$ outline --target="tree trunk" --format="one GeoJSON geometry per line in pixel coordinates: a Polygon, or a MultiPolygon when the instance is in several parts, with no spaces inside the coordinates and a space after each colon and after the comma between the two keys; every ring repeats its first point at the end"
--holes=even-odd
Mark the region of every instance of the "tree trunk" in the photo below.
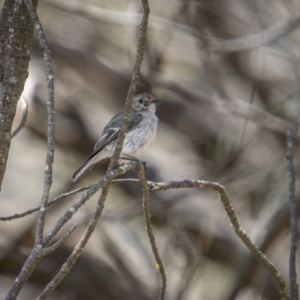
{"type": "MultiPolygon", "coordinates": [[[[10,146],[12,125],[16,110],[17,103],[23,90],[26,79],[28,75],[28,71],[33,32],[33,23],[25,5],[22,0],[5,0],[2,13],[2,19],[0,31],[0,191],[5,171],[10,146]]],[[[33,0],[34,7],[37,7],[37,0],[33,0]]]]}

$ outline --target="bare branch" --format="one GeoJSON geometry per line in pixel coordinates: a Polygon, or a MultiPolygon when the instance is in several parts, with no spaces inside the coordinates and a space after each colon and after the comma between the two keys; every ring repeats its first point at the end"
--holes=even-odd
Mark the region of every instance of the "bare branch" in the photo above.
{"type": "MultiPolygon", "coordinates": [[[[128,178],[124,178],[126,179],[117,179],[113,180],[112,184],[113,183],[114,184],[127,183],[140,184],[140,180],[138,179],[128,178]]],[[[151,181],[147,181],[148,185],[150,182],[154,184],[155,183],[151,181]]]]}
{"type": "Polygon", "coordinates": [[[18,126],[13,132],[11,136],[11,138],[14,138],[20,131],[25,125],[27,120],[28,112],[28,104],[26,98],[22,95],[19,101],[21,102],[22,106],[22,115],[21,120],[18,126]]]}
{"type": "Polygon", "coordinates": [[[143,192],[143,204],[144,218],[146,226],[147,232],[149,238],[153,253],[157,263],[157,266],[160,272],[162,280],[161,292],[160,296],[160,300],[163,300],[165,295],[166,288],[166,284],[167,280],[166,275],[162,261],[158,251],[155,239],[152,228],[151,222],[150,203],[149,205],[150,200],[149,193],[149,187],[145,177],[145,168],[141,163],[140,169],[138,174],[140,183],[141,183],[143,192]]]}
{"type": "Polygon", "coordinates": [[[32,273],[36,266],[36,265],[42,257],[42,255],[38,249],[34,248],[31,252],[30,256],[29,256],[24,264],[22,269],[21,271],[15,280],[15,281],[12,287],[6,297],[6,300],[15,300],[20,292],[25,283],[28,279],[29,277],[32,273]]]}
{"type": "MultiPolygon", "coordinates": [[[[89,189],[91,188],[92,184],[91,185],[83,186],[69,192],[64,193],[54,198],[50,201],[48,203],[47,209],[49,208],[48,207],[57,202],[75,194],[89,189]]],[[[26,211],[22,213],[16,214],[9,216],[4,217],[0,217],[0,221],[9,221],[27,216],[37,211],[42,207],[40,206],[33,208],[26,211]]],[[[131,183],[140,184],[139,180],[135,179],[113,179],[112,184],[127,183],[131,183]]],[[[151,186],[155,182],[147,181],[148,185],[151,186]]]]}
{"type": "MultiPolygon", "coordinates": [[[[245,244],[258,261],[272,274],[276,281],[279,288],[282,299],[288,300],[289,298],[287,291],[286,283],[278,270],[275,266],[257,247],[250,239],[247,235],[244,230],[240,225],[234,210],[229,200],[228,196],[224,187],[218,183],[214,183],[205,181],[195,180],[186,180],[182,181],[173,181],[169,183],[163,183],[165,182],[158,183],[150,181],[147,181],[147,184],[150,189],[155,191],[172,189],[183,188],[198,188],[212,190],[217,191],[232,225],[235,231],[244,244],[245,244]]],[[[138,184],[140,180],[134,179],[118,179],[113,181],[116,183],[125,183],[138,184]]]]}
{"type": "MultiPolygon", "coordinates": [[[[83,186],[69,192],[64,193],[54,198],[50,201],[48,203],[47,209],[49,208],[48,207],[57,202],[75,194],[89,189],[92,187],[92,183],[91,185],[83,186]]],[[[22,213],[16,214],[9,216],[4,217],[0,217],[0,221],[9,221],[27,216],[37,211],[42,207],[40,206],[33,208],[26,211],[22,213]]],[[[111,184],[128,183],[132,183],[139,184],[139,180],[135,179],[114,179],[111,184]]],[[[154,182],[148,181],[149,186],[152,186],[150,185],[155,183],[154,182]]]]}
{"type": "MultiPolygon", "coordinates": [[[[69,256],[67,260],[63,265],[60,270],[52,280],[45,288],[38,297],[37,300],[45,299],[51,293],[70,271],[73,266],[83,251],[96,226],[101,215],[103,210],[105,201],[110,188],[110,184],[113,178],[117,176],[116,171],[118,170],[125,173],[134,168],[138,168],[139,164],[138,162],[132,162],[110,172],[110,174],[114,174],[114,176],[107,177],[106,175],[105,179],[101,179],[97,185],[97,191],[100,187],[99,183],[102,182],[102,189],[101,194],[98,200],[96,208],[83,235],[70,256],[69,256]]],[[[64,217],[59,220],[56,226],[50,233],[45,240],[46,245],[49,242],[46,240],[50,236],[50,240],[68,219],[69,220],[74,213],[78,209],[75,203],[69,211],[64,214],[64,217]]],[[[86,191],[81,198],[85,197],[86,191]]],[[[83,205],[86,200],[80,204],[83,205]]]]}
{"type": "Polygon", "coordinates": [[[133,169],[136,169],[140,163],[134,161],[120,167],[109,172],[106,176],[102,178],[95,184],[91,185],[88,191],[84,192],[81,196],[64,214],[57,222],[55,226],[48,234],[43,241],[42,244],[44,247],[48,245],[54,237],[59,231],[72,217],[79,208],[92,196],[101,188],[105,188],[108,182],[110,182],[116,177],[124,174],[133,169]]]}
{"type": "MultiPolygon", "coordinates": [[[[54,198],[52,201],[48,202],[48,204],[47,208],[53,204],[67,197],[75,194],[82,191],[89,189],[92,185],[88,185],[88,186],[81,187],[69,192],[65,193],[62,194],[54,198]]],[[[40,206],[38,206],[38,207],[30,209],[25,212],[18,214],[17,214],[10,216],[4,217],[0,217],[0,221],[9,221],[15,219],[21,218],[29,215],[37,211],[42,207],[40,206]]]]}
{"type": "MultiPolygon", "coordinates": [[[[183,181],[173,181],[169,183],[163,183],[165,182],[158,183],[150,181],[147,181],[147,184],[151,190],[157,191],[164,190],[182,188],[196,188],[212,190],[216,191],[218,193],[224,207],[232,225],[235,231],[244,244],[245,244],[258,261],[273,275],[279,288],[282,299],[288,300],[289,298],[287,291],[286,283],[278,270],[275,266],[257,247],[250,239],[247,235],[244,230],[240,225],[234,210],[230,202],[227,194],[225,188],[221,185],[217,183],[210,182],[198,180],[185,180],[183,181]]],[[[134,179],[118,179],[113,181],[116,183],[125,183],[138,184],[140,180],[134,179]]]]}
{"type": "Polygon", "coordinates": [[[298,224],[297,207],[295,185],[295,173],[293,161],[293,149],[294,141],[298,131],[300,123],[300,118],[299,118],[295,128],[293,131],[287,131],[286,154],[286,163],[288,182],[289,203],[290,211],[291,233],[290,237],[291,241],[290,249],[289,268],[290,285],[291,295],[291,300],[299,300],[299,295],[297,279],[296,264],[296,258],[298,235],[298,224]]]}
{"type": "Polygon", "coordinates": [[[40,259],[44,256],[43,252],[46,246],[50,243],[53,238],[59,231],[71,218],[80,207],[93,195],[94,195],[102,186],[104,190],[106,184],[116,177],[125,173],[139,166],[139,162],[131,162],[112,171],[103,178],[98,182],[90,187],[88,191],[84,192],[82,195],[70,209],[64,213],[64,214],[42,242],[41,244],[35,245],[30,255],[24,264],[22,269],[15,281],[12,287],[7,296],[6,300],[14,300],[18,295],[21,289],[28,279],[32,273],[40,259]]]}
{"type": "Polygon", "coordinates": [[[51,55],[47,40],[43,30],[43,28],[35,9],[32,4],[31,0],[24,0],[37,31],[39,41],[43,54],[45,64],[47,83],[48,96],[47,97],[47,112],[48,116],[47,125],[47,148],[46,165],[43,191],[42,195],[40,212],[37,225],[36,237],[35,244],[37,245],[41,244],[43,237],[44,225],[46,213],[46,209],[48,202],[50,190],[52,183],[52,174],[53,172],[52,167],[54,158],[55,142],[54,136],[55,132],[55,125],[54,116],[55,112],[54,101],[54,77],[52,68],[51,63],[51,55]]]}
{"type": "MultiPolygon", "coordinates": [[[[146,185],[154,191],[182,188],[197,188],[213,190],[217,191],[229,218],[235,231],[242,241],[249,249],[253,255],[257,258],[274,277],[279,287],[282,299],[289,299],[287,294],[286,285],[282,277],[277,269],[257,247],[253,243],[242,228],[239,223],[234,210],[227,195],[225,188],[217,183],[213,183],[205,181],[195,180],[186,180],[178,182],[162,183],[157,183],[150,181],[144,181],[142,182],[145,198],[150,197],[146,195],[149,192],[145,190],[146,185]]],[[[66,263],[62,268],[63,270],[67,266],[73,265],[75,261],[79,256],[77,252],[73,252],[72,257],[70,256],[66,263]]],[[[125,172],[137,166],[137,162],[131,162],[131,163],[117,169],[118,174],[121,170],[125,172]],[[125,166],[126,170],[123,170],[125,166]]],[[[118,179],[113,181],[116,183],[131,183],[136,184],[140,181],[136,179],[118,179]]],[[[118,175],[109,173],[113,176],[109,177],[108,176],[100,181],[103,187],[105,181],[110,181],[113,177],[118,175]]],[[[100,209],[103,205],[103,197],[101,197],[101,201],[97,208],[100,209]]],[[[59,277],[60,282],[67,273],[62,276],[61,272],[56,281],[59,277]]],[[[145,199],[144,208],[147,209],[146,205],[147,201],[145,199]]],[[[74,205],[68,211],[74,211],[74,205]]],[[[80,247],[76,251],[82,252],[82,248],[80,247]]],[[[86,196],[87,192],[80,198],[82,199],[86,196]]],[[[80,204],[83,205],[86,200],[80,204]]],[[[158,260],[158,266],[161,266],[159,262],[158,260]]],[[[43,297],[38,299],[44,299],[43,297]]],[[[162,272],[161,267],[160,270],[162,272]]]]}
{"type": "Polygon", "coordinates": [[[77,223],[75,223],[67,232],[67,233],[62,236],[57,242],[50,246],[46,248],[44,248],[42,252],[43,256],[45,256],[47,255],[59,247],[74,231],[77,227],[77,223]]]}
{"type": "Polygon", "coordinates": [[[162,183],[155,183],[152,188],[152,190],[164,190],[182,188],[197,188],[204,189],[213,190],[217,192],[222,203],[229,218],[233,228],[238,236],[256,258],[271,274],[274,278],[279,288],[282,300],[288,300],[289,298],[285,281],[279,271],[275,266],[257,247],[250,239],[243,229],[240,225],[236,215],[234,209],[231,204],[225,188],[225,187],[217,183],[205,181],[197,180],[186,180],[182,181],[172,181],[169,183],[160,182],[162,183]]]}
{"type": "Polygon", "coordinates": [[[68,274],[75,263],[83,251],[85,246],[94,230],[94,229],[97,224],[97,222],[101,215],[103,207],[104,206],[98,203],[103,202],[103,199],[106,198],[109,189],[106,185],[103,189],[94,213],[84,234],[67,260],[62,266],[60,270],[56,275],[40,294],[37,298],[37,300],[46,299],[47,297],[57,286],[64,278],[68,274]]]}
{"type": "MultiPolygon", "coordinates": [[[[80,192],[83,191],[90,189],[93,185],[89,185],[87,186],[83,186],[69,192],[64,193],[56,197],[51,201],[48,202],[48,204],[47,208],[53,204],[70,196],[80,192]]],[[[0,221],[9,221],[27,216],[39,210],[41,206],[40,206],[33,208],[26,211],[22,213],[16,214],[9,216],[4,217],[0,217],[0,221]]],[[[128,183],[133,183],[138,184],[141,182],[137,179],[114,179],[111,184],[128,183]]],[[[151,181],[147,181],[147,183],[150,187],[154,185],[155,183],[151,181]]]]}

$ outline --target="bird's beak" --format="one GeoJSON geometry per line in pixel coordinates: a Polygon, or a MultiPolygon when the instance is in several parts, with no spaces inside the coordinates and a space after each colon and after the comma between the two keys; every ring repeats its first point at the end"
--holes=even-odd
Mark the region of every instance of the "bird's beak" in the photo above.
{"type": "Polygon", "coordinates": [[[160,100],[156,98],[154,99],[153,99],[149,102],[154,103],[155,103],[159,101],[160,100]]]}

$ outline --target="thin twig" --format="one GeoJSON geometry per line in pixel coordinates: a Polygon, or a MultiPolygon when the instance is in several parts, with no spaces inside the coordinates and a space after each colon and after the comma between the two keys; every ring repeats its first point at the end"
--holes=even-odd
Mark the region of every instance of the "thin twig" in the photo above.
{"type": "Polygon", "coordinates": [[[11,138],[14,138],[20,131],[25,125],[27,120],[28,112],[28,104],[26,98],[22,95],[20,99],[18,100],[21,102],[22,106],[22,115],[21,120],[19,124],[16,129],[15,129],[11,135],[11,138]]]}
{"type": "Polygon", "coordinates": [[[95,210],[93,215],[86,229],[84,234],[78,243],[75,247],[72,253],[68,258],[66,262],[64,263],[59,271],[51,281],[39,295],[36,300],[46,299],[48,295],[52,292],[70,271],[73,266],[83,251],[85,246],[93,232],[102,213],[104,206],[104,201],[107,196],[109,190],[109,186],[104,186],[103,188],[95,210]]]}
{"type": "Polygon", "coordinates": [[[287,131],[286,154],[286,163],[288,182],[289,203],[290,211],[291,233],[290,235],[291,243],[290,247],[289,270],[291,298],[291,300],[299,300],[299,292],[297,280],[296,263],[296,258],[298,235],[298,226],[297,205],[296,201],[295,180],[295,174],[293,162],[293,149],[294,141],[298,131],[300,123],[300,118],[299,118],[295,128],[293,131],[287,131]]]}
{"type": "Polygon", "coordinates": [[[111,170],[117,165],[120,154],[122,150],[124,140],[127,133],[130,115],[131,115],[133,99],[136,93],[138,80],[139,78],[141,66],[143,59],[146,42],[146,37],[148,21],[150,11],[148,3],[148,0],[141,0],[143,7],[143,13],[141,23],[139,29],[138,40],[137,51],[133,73],[131,79],[130,86],[128,91],[127,96],[124,112],[124,116],[123,123],[114,151],[112,158],[111,158],[108,170],[109,171],[111,170]]]}
{"type": "Polygon", "coordinates": [[[107,182],[111,182],[115,177],[122,175],[133,169],[137,169],[139,163],[134,161],[129,163],[111,171],[104,177],[100,179],[97,183],[92,185],[87,191],[83,193],[79,199],[71,206],[57,222],[55,226],[48,234],[44,239],[42,244],[44,247],[48,245],[54,237],[59,231],[72,217],[79,208],[92,196],[101,188],[105,189],[107,182]]]}
{"type": "Polygon", "coordinates": [[[46,164],[44,182],[41,204],[40,213],[38,218],[36,234],[35,245],[40,245],[42,241],[43,237],[44,226],[46,213],[46,209],[48,202],[50,190],[52,183],[52,175],[53,171],[52,167],[54,159],[55,141],[54,137],[55,133],[55,122],[54,117],[55,113],[54,98],[54,77],[52,68],[51,63],[52,60],[50,51],[46,37],[44,33],[42,25],[36,12],[32,4],[31,0],[24,0],[37,31],[39,41],[42,51],[45,64],[46,75],[47,81],[47,89],[48,93],[47,98],[47,113],[48,117],[47,124],[47,147],[46,164]]]}
{"type": "Polygon", "coordinates": [[[47,255],[59,247],[74,231],[77,227],[77,223],[75,223],[59,240],[52,245],[48,247],[43,249],[42,254],[43,252],[43,256],[45,256],[47,255]]]}
{"type": "Polygon", "coordinates": [[[152,228],[151,221],[150,207],[149,186],[146,180],[145,175],[145,168],[141,163],[141,166],[139,172],[138,171],[139,180],[142,186],[143,194],[143,206],[144,218],[146,226],[147,232],[155,259],[157,263],[157,266],[160,272],[162,280],[161,292],[160,296],[160,300],[163,300],[165,295],[167,278],[166,279],[166,275],[162,261],[158,251],[155,239],[152,228]]]}
{"type": "Polygon", "coordinates": [[[217,183],[199,180],[185,180],[183,181],[172,181],[169,183],[164,183],[164,182],[152,184],[152,190],[164,190],[182,188],[197,188],[204,189],[213,190],[217,192],[227,214],[230,220],[232,226],[238,236],[256,258],[270,273],[274,278],[279,288],[281,300],[288,300],[289,298],[285,281],[279,271],[276,267],[257,247],[251,240],[240,225],[236,215],[234,209],[231,204],[225,188],[225,187],[217,183]]]}
{"type": "Polygon", "coordinates": [[[48,248],[44,248],[35,246],[31,252],[30,256],[27,259],[23,266],[22,270],[16,279],[13,285],[13,286],[7,295],[6,300],[11,300],[16,299],[24,284],[27,280],[35,268],[37,263],[38,263],[41,258],[47,255],[58,247],[73,233],[77,226],[77,223],[70,228],[66,234],[50,247],[48,248]]]}
{"type": "MultiPolygon", "coordinates": [[[[82,191],[89,189],[92,185],[87,185],[89,186],[84,186],[76,189],[72,191],[65,193],[62,194],[56,197],[51,201],[48,202],[48,204],[47,208],[53,204],[67,197],[75,194],[82,191]]],[[[4,217],[0,217],[0,221],[8,221],[24,217],[29,215],[39,210],[41,206],[38,206],[38,207],[30,209],[24,212],[19,214],[15,214],[11,216],[4,217]]]]}
{"type": "MultiPolygon", "coordinates": [[[[83,186],[69,192],[64,193],[54,198],[50,201],[48,203],[47,209],[53,204],[54,204],[66,198],[82,191],[89,190],[87,189],[91,188],[92,184],[91,185],[83,186]]],[[[39,207],[32,208],[22,213],[16,214],[9,216],[4,217],[0,217],[0,221],[9,221],[27,216],[37,211],[41,208],[41,206],[37,206],[39,207]]],[[[137,179],[113,179],[112,184],[128,183],[132,183],[139,184],[139,180],[137,179]]],[[[148,181],[149,182],[147,182],[151,188],[151,184],[154,184],[154,182],[148,181]]]]}
{"type": "MultiPolygon", "coordinates": [[[[127,183],[140,184],[140,180],[138,179],[128,178],[124,178],[126,179],[117,179],[113,180],[112,184],[113,183],[114,184],[127,183]]],[[[149,181],[147,181],[147,183],[148,185],[152,183],[155,184],[155,182],[149,181]]]]}

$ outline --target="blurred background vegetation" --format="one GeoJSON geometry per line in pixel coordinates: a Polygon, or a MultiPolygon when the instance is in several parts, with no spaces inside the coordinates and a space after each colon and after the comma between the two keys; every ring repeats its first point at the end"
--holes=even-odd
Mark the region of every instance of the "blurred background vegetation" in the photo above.
{"type": "MultiPolygon", "coordinates": [[[[156,110],[160,120],[156,142],[141,159],[147,161],[147,179],[158,181],[197,179],[214,181],[225,185],[242,224],[251,237],[279,268],[288,281],[289,237],[289,219],[285,160],[286,130],[293,127],[299,114],[300,42],[299,1],[267,0],[263,1],[235,0],[211,1],[150,0],[150,20],[147,35],[147,44],[138,92],[150,92],[162,100],[156,110]]],[[[133,68],[141,9],[140,1],[92,0],[81,1],[39,0],[38,12],[51,48],[55,75],[56,125],[56,148],[52,198],[71,189],[97,181],[105,173],[107,164],[97,168],[75,184],[71,181],[72,175],[89,154],[108,120],[123,108],[133,68]]],[[[278,290],[272,278],[253,258],[234,233],[216,193],[196,190],[178,190],[165,192],[151,192],[151,208],[154,231],[168,277],[167,300],[279,299],[278,290]]],[[[101,219],[83,254],[68,276],[49,299],[71,299],[106,300],[129,299],[158,299],[160,279],[146,233],[142,213],[141,190],[139,185],[113,185],[101,219]]],[[[29,73],[24,93],[29,103],[28,124],[12,142],[1,198],[1,217],[21,212],[38,205],[41,197],[46,147],[46,81],[41,51],[35,36],[29,73]]],[[[0,223],[0,298],[3,299],[30,252],[33,243],[37,214],[22,219],[0,223]]],[[[97,194],[75,216],[71,222],[78,222],[79,227],[63,246],[42,260],[28,283],[18,299],[34,299],[46,283],[50,281],[72,250],[88,222],[97,199],[97,194]]],[[[49,208],[46,230],[50,228],[78,196],[63,201],[49,208]]],[[[297,181],[299,175],[299,134],[296,140],[294,161],[297,181]]],[[[21,104],[15,122],[17,127],[21,114],[21,104]]],[[[136,171],[127,176],[137,178],[136,171]]]]}

